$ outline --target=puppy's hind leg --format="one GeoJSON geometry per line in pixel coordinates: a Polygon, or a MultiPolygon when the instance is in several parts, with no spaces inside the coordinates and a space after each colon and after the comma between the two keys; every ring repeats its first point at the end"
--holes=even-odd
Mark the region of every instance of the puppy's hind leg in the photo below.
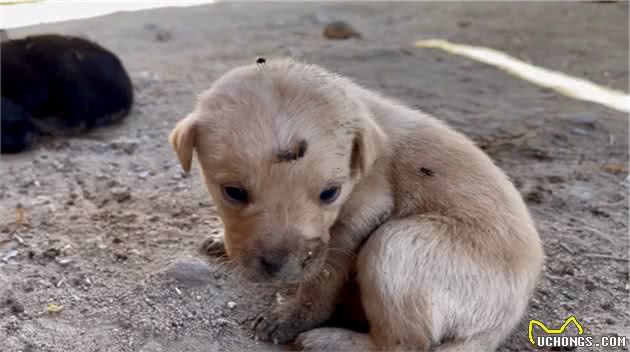
{"type": "Polygon", "coordinates": [[[497,240],[498,235],[487,233],[480,236],[473,227],[439,215],[419,215],[408,218],[390,221],[382,225],[371,235],[360,251],[357,266],[362,301],[370,327],[370,337],[380,350],[417,351],[494,351],[500,343],[522,316],[526,305],[531,281],[527,274],[533,264],[501,262],[502,254],[516,256],[508,247],[490,247],[485,241],[497,240]]]}

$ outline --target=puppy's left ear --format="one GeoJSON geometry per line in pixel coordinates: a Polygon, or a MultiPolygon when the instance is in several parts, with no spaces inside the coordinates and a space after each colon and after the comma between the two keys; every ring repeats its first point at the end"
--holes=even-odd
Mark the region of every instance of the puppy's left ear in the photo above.
{"type": "Polygon", "coordinates": [[[377,159],[384,153],[388,139],[387,136],[380,126],[379,126],[370,118],[366,118],[364,125],[356,133],[353,142],[351,161],[351,168],[353,175],[360,174],[365,175],[369,173],[377,159]]]}
{"type": "Polygon", "coordinates": [[[187,173],[190,171],[192,162],[193,150],[195,146],[196,130],[196,120],[194,114],[189,114],[187,117],[179,121],[169,135],[169,141],[178,158],[183,170],[187,173]]]}

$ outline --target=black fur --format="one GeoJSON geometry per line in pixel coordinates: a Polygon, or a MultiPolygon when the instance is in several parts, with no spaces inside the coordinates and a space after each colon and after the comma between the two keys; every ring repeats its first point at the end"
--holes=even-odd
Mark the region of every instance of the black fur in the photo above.
{"type": "Polygon", "coordinates": [[[1,115],[1,132],[2,130],[1,149],[2,153],[16,153],[29,148],[34,141],[37,134],[36,128],[32,122],[30,114],[20,106],[3,97],[2,98],[0,111],[1,115]]]}
{"type": "MultiPolygon", "coordinates": [[[[79,132],[95,127],[109,125],[121,119],[127,115],[133,103],[133,88],[128,75],[118,58],[111,52],[95,43],[81,38],[51,34],[34,36],[2,42],[1,47],[2,137],[2,153],[21,151],[5,147],[4,139],[11,141],[12,145],[28,147],[26,140],[16,143],[23,136],[8,127],[5,132],[5,127],[15,123],[26,115],[13,112],[14,107],[7,104],[18,105],[32,117],[31,122],[42,132],[52,133],[79,132]],[[6,103],[9,113],[4,113],[6,103]]],[[[29,124],[23,121],[24,126],[29,124]]]]}

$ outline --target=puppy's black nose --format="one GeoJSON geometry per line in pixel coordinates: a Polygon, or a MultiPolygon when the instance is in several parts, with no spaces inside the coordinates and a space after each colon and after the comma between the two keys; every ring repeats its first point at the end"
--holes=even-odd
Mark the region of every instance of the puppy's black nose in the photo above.
{"type": "Polygon", "coordinates": [[[285,260],[285,256],[279,255],[265,255],[260,257],[260,263],[263,271],[270,275],[278,273],[282,268],[284,264],[285,260]]]}

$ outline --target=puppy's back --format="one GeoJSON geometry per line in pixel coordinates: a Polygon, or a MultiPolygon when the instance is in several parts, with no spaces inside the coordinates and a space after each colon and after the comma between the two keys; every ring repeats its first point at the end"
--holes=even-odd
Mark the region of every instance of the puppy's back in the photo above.
{"type": "Polygon", "coordinates": [[[471,253],[480,248],[487,256],[488,262],[517,269],[520,262],[527,268],[533,263],[542,263],[542,249],[536,228],[529,212],[521,196],[507,176],[490,158],[468,138],[432,116],[409,108],[398,102],[352,84],[349,90],[366,104],[376,120],[390,137],[391,161],[389,167],[395,202],[394,215],[400,218],[416,214],[434,214],[443,215],[469,229],[458,235],[463,244],[470,246],[471,253]]]}
{"type": "Polygon", "coordinates": [[[128,75],[119,59],[111,52],[97,44],[81,38],[49,34],[33,36],[2,42],[1,53],[2,87],[2,95],[25,109],[36,119],[56,117],[53,128],[90,127],[109,124],[125,116],[130,109],[133,102],[133,88],[128,75]]]}

